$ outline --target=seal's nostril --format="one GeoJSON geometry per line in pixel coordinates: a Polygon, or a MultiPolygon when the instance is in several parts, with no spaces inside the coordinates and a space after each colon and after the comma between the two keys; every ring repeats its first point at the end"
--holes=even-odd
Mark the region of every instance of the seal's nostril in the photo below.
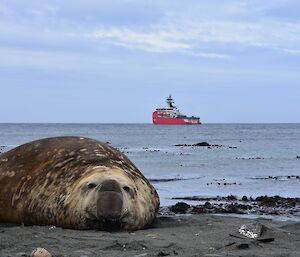
{"type": "Polygon", "coordinates": [[[128,186],[124,186],[123,188],[126,192],[130,192],[130,188],[128,186]]]}
{"type": "Polygon", "coordinates": [[[93,188],[97,187],[97,184],[93,183],[89,183],[88,186],[89,189],[93,189],[93,188]]]}

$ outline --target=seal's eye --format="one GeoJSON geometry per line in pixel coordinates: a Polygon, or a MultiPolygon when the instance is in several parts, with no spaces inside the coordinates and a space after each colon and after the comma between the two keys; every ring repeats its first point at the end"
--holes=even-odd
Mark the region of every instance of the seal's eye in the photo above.
{"type": "Polygon", "coordinates": [[[126,192],[130,192],[130,188],[128,186],[124,186],[123,188],[126,192]]]}
{"type": "Polygon", "coordinates": [[[135,192],[136,191],[131,188],[127,186],[123,186],[123,190],[128,193],[129,196],[133,198],[134,198],[136,194],[135,192]]]}
{"type": "Polygon", "coordinates": [[[87,185],[89,189],[92,189],[98,186],[94,183],[90,183],[87,185]]]}

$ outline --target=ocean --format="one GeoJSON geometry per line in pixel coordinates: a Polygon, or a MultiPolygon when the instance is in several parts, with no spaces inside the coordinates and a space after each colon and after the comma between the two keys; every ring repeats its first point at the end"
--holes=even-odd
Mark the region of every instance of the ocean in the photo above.
{"type": "Polygon", "coordinates": [[[152,183],[159,193],[162,207],[178,202],[172,197],[184,197],[195,196],[208,197],[233,195],[240,197],[245,195],[254,197],[262,195],[272,196],[277,195],[285,197],[300,197],[300,157],[300,129],[300,124],[208,124],[189,126],[170,126],[146,124],[0,124],[0,144],[5,151],[29,141],[47,137],[69,135],[90,137],[105,142],[119,149],[126,154],[152,183]],[[179,144],[185,144],[192,145],[201,142],[207,142],[215,146],[210,147],[194,146],[175,146],[179,144]]]}

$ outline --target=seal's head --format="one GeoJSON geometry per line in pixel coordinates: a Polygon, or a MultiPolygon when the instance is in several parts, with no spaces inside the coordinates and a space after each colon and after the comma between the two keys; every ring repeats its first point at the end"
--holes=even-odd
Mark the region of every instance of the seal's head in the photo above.
{"type": "Polygon", "coordinates": [[[96,166],[90,169],[90,174],[79,180],[72,190],[72,195],[70,201],[72,205],[70,209],[76,212],[71,216],[77,216],[80,227],[85,228],[108,230],[116,230],[120,229],[129,230],[133,230],[142,228],[150,224],[155,217],[159,204],[157,201],[158,197],[152,187],[149,187],[148,182],[139,177],[129,176],[127,171],[120,167],[108,168],[104,166],[96,166]]]}

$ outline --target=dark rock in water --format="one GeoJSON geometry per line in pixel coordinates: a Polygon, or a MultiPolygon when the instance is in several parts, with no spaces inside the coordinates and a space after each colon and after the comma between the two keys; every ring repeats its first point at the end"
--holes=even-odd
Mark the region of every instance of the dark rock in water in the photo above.
{"type": "Polygon", "coordinates": [[[197,143],[192,146],[211,146],[209,143],[205,142],[199,142],[201,143],[197,143]]]}
{"type": "Polygon", "coordinates": [[[184,213],[188,212],[186,211],[192,207],[184,202],[179,202],[169,208],[170,210],[171,211],[176,214],[186,214],[184,213]]]}
{"type": "Polygon", "coordinates": [[[174,146],[189,147],[211,147],[209,148],[214,147],[220,147],[223,145],[214,144],[210,144],[207,142],[198,142],[200,143],[190,144],[177,144],[174,146]]]}
{"type": "MultiPolygon", "coordinates": [[[[298,207],[300,203],[300,199],[298,198],[287,198],[281,197],[277,195],[277,196],[270,197],[266,196],[260,196],[255,199],[255,201],[257,201],[260,206],[270,207],[277,208],[283,208],[287,209],[296,207],[297,205],[298,207]]],[[[269,213],[273,213],[273,211],[275,215],[276,211],[274,210],[270,210],[269,213]]]]}
{"type": "Polygon", "coordinates": [[[173,206],[167,208],[170,214],[178,213],[182,214],[187,213],[192,214],[196,214],[213,213],[211,214],[219,213],[228,214],[226,213],[243,214],[252,214],[261,215],[265,214],[272,215],[291,215],[300,216],[300,198],[286,198],[278,196],[260,196],[255,199],[245,196],[241,199],[238,199],[236,196],[230,195],[229,196],[221,197],[220,196],[207,198],[199,197],[195,196],[191,197],[171,198],[173,199],[182,200],[190,200],[204,202],[199,205],[193,205],[191,206],[183,202],[180,202],[173,206]]]}
{"type": "MultiPolygon", "coordinates": [[[[158,178],[148,179],[151,183],[155,183],[168,182],[178,181],[191,180],[199,179],[202,177],[186,178],[180,178],[177,177],[173,178],[158,178]]],[[[174,199],[185,199],[183,198],[171,198],[174,199]]],[[[184,200],[188,200],[190,199],[186,199],[184,200]]],[[[180,166],[182,166],[181,164],[180,166]]]]}
{"type": "Polygon", "coordinates": [[[248,210],[252,208],[250,205],[242,204],[238,204],[237,207],[238,208],[242,210],[248,210]]]}
{"type": "Polygon", "coordinates": [[[210,208],[213,206],[212,205],[210,202],[205,202],[204,206],[207,208],[211,207],[210,208]]]}
{"type": "MultiPolygon", "coordinates": [[[[220,197],[222,196],[210,197],[202,197],[198,196],[184,197],[174,197],[171,199],[179,200],[183,200],[200,201],[206,202],[213,201],[234,201],[238,200],[236,196],[232,195],[228,195],[230,196],[220,197]]],[[[151,180],[150,180],[151,182],[153,181],[151,180]]]]}
{"type": "MultiPolygon", "coordinates": [[[[211,149],[213,147],[220,148],[218,147],[223,147],[223,145],[213,144],[209,144],[208,142],[202,141],[204,142],[201,142],[193,144],[177,144],[174,146],[187,147],[208,147],[206,148],[211,149]]],[[[228,146],[228,148],[232,149],[236,149],[238,147],[234,146],[228,146]]]]}
{"type": "MultiPolygon", "coordinates": [[[[256,197],[255,201],[262,201],[264,197],[265,196],[258,196],[260,197],[256,197]]],[[[267,197],[267,196],[266,195],[266,197],[267,197]]]]}
{"type": "Polygon", "coordinates": [[[296,156],[296,158],[300,159],[300,156],[296,156]]]}
{"type": "Polygon", "coordinates": [[[230,195],[225,197],[221,198],[224,200],[230,201],[237,200],[237,197],[233,195],[230,195]]]}
{"type": "Polygon", "coordinates": [[[240,214],[245,214],[247,213],[241,210],[239,205],[235,204],[229,204],[229,206],[228,204],[224,210],[225,213],[229,213],[240,214]]]}
{"type": "Polygon", "coordinates": [[[202,214],[206,213],[206,208],[203,206],[197,205],[199,206],[193,206],[193,208],[191,212],[195,214],[202,214]]]}
{"type": "Polygon", "coordinates": [[[203,146],[207,147],[212,146],[218,146],[216,145],[210,145],[209,143],[205,142],[198,142],[200,143],[190,144],[177,144],[174,146],[203,146]]]}
{"type": "Polygon", "coordinates": [[[248,201],[248,200],[247,196],[243,196],[242,199],[242,201],[248,201]]]}
{"type": "Polygon", "coordinates": [[[271,207],[272,207],[276,206],[277,202],[276,197],[260,196],[261,197],[257,197],[256,200],[256,201],[260,202],[260,205],[271,207]]]}
{"type": "Polygon", "coordinates": [[[276,180],[286,180],[295,179],[299,179],[300,177],[295,175],[279,176],[270,176],[270,175],[266,177],[254,177],[250,179],[258,179],[262,180],[260,179],[265,180],[269,179],[276,180]]]}

